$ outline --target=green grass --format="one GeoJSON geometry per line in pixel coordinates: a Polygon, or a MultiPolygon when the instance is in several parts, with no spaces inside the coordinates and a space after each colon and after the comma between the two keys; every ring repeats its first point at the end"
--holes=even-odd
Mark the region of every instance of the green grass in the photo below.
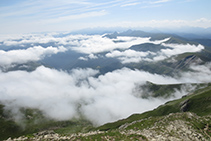
{"type": "Polygon", "coordinates": [[[172,97],[175,92],[176,89],[179,90],[182,88],[180,87],[186,84],[178,84],[162,85],[156,84],[149,82],[146,83],[146,84],[139,87],[139,90],[140,88],[143,92],[142,91],[143,95],[142,98],[154,97],[158,97],[167,98],[172,97]]]}
{"type": "Polygon", "coordinates": [[[64,126],[54,130],[57,133],[63,135],[68,135],[74,133],[80,133],[78,132],[82,133],[87,132],[93,129],[93,126],[89,121],[81,119],[82,120],[77,120],[79,119],[75,120],[69,121],[69,123],[64,126]]]}
{"type": "Polygon", "coordinates": [[[190,112],[192,112],[196,113],[201,116],[210,115],[211,115],[211,91],[207,91],[200,95],[198,95],[190,99],[188,103],[188,107],[190,112]]]}

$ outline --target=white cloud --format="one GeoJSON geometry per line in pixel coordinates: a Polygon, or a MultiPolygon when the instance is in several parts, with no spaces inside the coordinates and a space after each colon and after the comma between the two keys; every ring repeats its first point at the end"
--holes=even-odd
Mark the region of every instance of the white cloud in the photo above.
{"type": "Polygon", "coordinates": [[[171,39],[170,37],[168,38],[166,38],[162,40],[158,40],[150,41],[150,43],[156,44],[160,44],[165,42],[171,39]]]}
{"type": "Polygon", "coordinates": [[[199,52],[204,49],[204,46],[200,45],[201,44],[197,45],[183,44],[170,44],[162,43],[163,46],[170,47],[170,48],[165,49],[161,49],[161,51],[156,54],[151,61],[158,61],[163,60],[169,57],[180,54],[190,52],[199,52]]]}
{"type": "MultiPolygon", "coordinates": [[[[163,40],[151,41],[150,42],[150,37],[146,38],[134,37],[117,37],[117,39],[111,39],[103,37],[100,35],[70,35],[63,37],[54,37],[54,34],[44,34],[46,35],[38,34],[28,34],[30,35],[26,35],[18,36],[18,38],[11,38],[5,39],[3,40],[3,44],[9,46],[15,46],[17,45],[25,47],[25,45],[43,44],[52,43],[56,45],[63,45],[67,48],[77,52],[82,53],[88,54],[87,56],[83,57],[79,57],[80,60],[84,60],[86,61],[90,59],[96,59],[101,56],[97,55],[97,53],[99,53],[107,51],[111,51],[110,56],[108,52],[107,57],[116,57],[115,56],[115,52],[112,52],[112,50],[119,49],[125,49],[129,48],[133,45],[146,43],[150,43],[159,44],[168,40],[169,38],[163,40]]],[[[133,57],[140,58],[137,60],[140,60],[142,56],[146,56],[148,53],[141,52],[137,52],[132,50],[127,50],[123,52],[119,52],[121,57],[128,56],[130,57],[130,61],[136,59],[131,57],[133,57]]],[[[123,59],[125,62],[129,62],[125,60],[128,58],[123,59]]]]}
{"type": "Polygon", "coordinates": [[[5,73],[0,73],[1,92],[0,101],[10,108],[26,107],[37,108],[44,112],[46,116],[59,120],[66,120],[78,116],[77,108],[90,120],[97,125],[116,120],[121,118],[126,117],[135,112],[142,112],[153,108],[163,102],[157,99],[156,102],[152,102],[135,97],[132,94],[135,83],[145,83],[146,80],[159,83],[176,83],[177,80],[170,78],[152,74],[145,72],[135,71],[127,69],[118,70],[102,75],[97,78],[91,77],[99,72],[91,69],[84,69],[74,70],[69,74],[65,72],[55,70],[47,68],[41,66],[31,73],[22,71],[18,71],[5,73]],[[124,107],[124,110],[118,110],[124,107]],[[140,108],[145,104],[144,108],[140,108]],[[102,115],[110,115],[104,117],[102,115]],[[76,106],[81,105],[81,108],[76,106]]]}
{"type": "MultiPolygon", "coordinates": [[[[211,70],[211,64],[207,64],[203,66],[191,66],[192,72],[187,72],[176,78],[168,77],[137,70],[132,70],[125,68],[94,77],[95,75],[99,73],[97,70],[89,69],[74,69],[69,73],[48,68],[43,66],[39,67],[33,72],[17,71],[9,72],[5,73],[0,71],[0,102],[6,105],[6,108],[14,110],[12,112],[17,113],[19,107],[38,108],[48,117],[59,120],[68,120],[79,115],[79,111],[85,117],[96,125],[100,125],[109,122],[124,118],[134,113],[140,113],[152,109],[168,100],[154,99],[143,99],[134,95],[134,89],[137,84],[140,85],[144,84],[148,81],[159,84],[172,84],[186,82],[194,82],[198,83],[203,82],[210,82],[211,70]]],[[[91,36],[85,35],[71,35],[63,37],[54,37],[53,34],[41,35],[32,34],[30,35],[22,35],[19,37],[9,37],[9,39],[2,39],[3,44],[10,46],[38,43],[46,43],[53,42],[59,45],[64,45],[68,46],[68,49],[72,49],[81,53],[85,53],[87,56],[78,58],[83,60],[92,59],[96,59],[100,57],[97,53],[107,51],[111,51],[105,55],[108,57],[116,57],[122,61],[122,63],[137,62],[144,59],[150,61],[164,59],[167,57],[181,53],[188,52],[196,52],[202,50],[204,47],[200,45],[196,46],[197,45],[168,44],[162,43],[170,39],[169,38],[157,41],[150,41],[150,38],[126,37],[118,37],[115,39],[104,38],[98,35],[91,36]],[[161,50],[158,54],[150,52],[140,52],[129,49],[127,49],[133,45],[144,43],[160,44],[170,48],[161,50]],[[154,58],[150,60],[146,57],[151,54],[154,58]]],[[[58,47],[50,47],[44,48],[40,46],[36,46],[25,49],[6,51],[0,50],[0,65],[9,65],[13,63],[23,63],[29,61],[36,61],[41,59],[47,55],[51,55],[68,50],[62,46],[58,47]]],[[[181,91],[180,94],[176,95],[177,97],[181,96],[181,91]]]]}
{"type": "Polygon", "coordinates": [[[153,4],[157,4],[164,3],[171,1],[172,0],[157,0],[149,3],[153,4]]]}
{"type": "Polygon", "coordinates": [[[104,56],[109,57],[116,57],[121,60],[122,63],[138,62],[142,60],[150,60],[146,58],[142,58],[150,54],[152,55],[155,53],[149,52],[140,52],[133,50],[127,49],[134,45],[147,43],[160,44],[164,42],[169,40],[171,38],[168,38],[161,40],[150,41],[150,37],[147,38],[133,37],[118,36],[117,39],[102,38],[104,37],[97,35],[93,35],[95,36],[83,36],[82,39],[81,37],[79,42],[78,39],[76,44],[75,42],[75,46],[78,46],[76,47],[70,48],[72,49],[79,52],[89,54],[89,56],[83,57],[79,57],[80,60],[84,60],[86,61],[90,59],[96,59],[99,57],[96,55],[94,55],[94,53],[96,54],[101,52],[110,51],[110,53],[108,53],[104,56]],[[125,51],[119,51],[114,49],[121,49],[125,51]]]}
{"type": "Polygon", "coordinates": [[[148,55],[150,53],[148,52],[138,52],[134,50],[128,49],[129,50],[122,51],[122,52],[117,50],[113,51],[114,52],[108,53],[107,52],[106,57],[118,57],[122,56],[133,57],[144,57],[148,55]]]}
{"type": "Polygon", "coordinates": [[[196,82],[207,83],[211,81],[211,64],[210,62],[203,65],[199,65],[193,64],[190,66],[190,69],[194,70],[193,71],[181,73],[183,74],[181,74],[182,78],[181,76],[182,81],[189,82],[196,82]]]}
{"type": "MultiPolygon", "coordinates": [[[[119,59],[123,63],[139,62],[143,60],[148,61],[159,61],[171,56],[187,52],[198,52],[205,48],[201,45],[195,46],[197,45],[183,44],[168,44],[164,43],[171,38],[167,38],[160,40],[150,41],[150,37],[146,38],[134,37],[129,37],[119,36],[115,39],[111,39],[103,37],[100,35],[70,35],[62,37],[56,37],[54,33],[50,33],[45,35],[37,34],[33,34],[17,36],[18,38],[13,37],[6,39],[2,39],[3,45],[11,46],[15,46],[17,45],[25,47],[26,43],[31,45],[36,44],[43,44],[52,43],[56,45],[63,45],[67,48],[77,52],[87,54],[87,56],[79,57],[80,60],[84,60],[86,61],[90,59],[96,59],[99,57],[98,53],[105,52],[109,52],[104,56],[109,57],[115,57],[119,59]],[[152,52],[140,52],[128,49],[133,45],[142,44],[145,43],[160,44],[168,48],[162,50],[156,54],[152,52]],[[149,55],[154,58],[147,58],[147,55],[149,55]],[[115,49],[120,49],[119,51],[115,49]]],[[[2,60],[1,62],[7,62],[2,60]]],[[[37,58],[33,60],[38,60],[37,58]]],[[[3,53],[4,51],[0,51],[3,53]]],[[[13,58],[15,57],[10,57],[13,58]]],[[[13,59],[16,60],[18,59],[13,59]]]]}
{"type": "Polygon", "coordinates": [[[88,57],[91,59],[97,59],[98,57],[96,55],[92,54],[91,53],[88,57]]]}
{"type": "Polygon", "coordinates": [[[149,61],[160,61],[166,59],[168,57],[164,54],[159,54],[158,52],[157,56],[153,57],[153,59],[149,59],[149,61]]]}
{"type": "Polygon", "coordinates": [[[121,6],[121,7],[125,7],[138,5],[141,4],[137,2],[135,3],[130,3],[122,5],[121,6]]]}
{"type": "MultiPolygon", "coordinates": [[[[198,66],[193,68],[196,72],[185,73],[185,74],[178,78],[173,78],[159,75],[137,70],[132,70],[125,68],[94,77],[99,72],[92,69],[74,69],[69,73],[48,68],[42,66],[37,68],[34,72],[16,71],[6,73],[0,72],[0,81],[1,85],[0,90],[0,101],[7,106],[6,108],[16,109],[16,113],[19,107],[38,108],[48,117],[59,120],[68,120],[74,117],[77,117],[79,112],[85,117],[96,125],[100,125],[109,122],[124,118],[134,113],[140,113],[154,108],[168,100],[154,99],[146,100],[148,99],[143,99],[134,95],[134,88],[138,85],[144,84],[148,81],[159,84],[173,84],[185,82],[210,82],[211,79],[206,76],[210,76],[210,63],[206,66],[198,66]]],[[[181,96],[181,93],[175,96],[177,97],[181,96]]]]}
{"type": "Polygon", "coordinates": [[[140,52],[133,50],[127,49],[129,50],[121,51],[116,50],[111,52],[112,53],[108,53],[104,56],[109,57],[116,57],[121,60],[121,61],[123,64],[126,63],[137,63],[143,60],[145,60],[145,57],[151,53],[149,52],[140,52]]]}
{"type": "Polygon", "coordinates": [[[14,36],[9,35],[5,37],[1,37],[0,39],[2,40],[3,44],[4,45],[8,46],[12,46],[28,44],[40,43],[40,44],[44,43],[45,44],[51,42],[52,42],[65,45],[68,44],[69,39],[68,35],[67,37],[55,37],[53,36],[59,33],[49,33],[47,34],[28,34],[12,35],[14,36]]]}
{"type": "MultiPolygon", "coordinates": [[[[117,27],[132,28],[136,28],[151,27],[156,28],[173,29],[183,27],[194,27],[207,28],[211,27],[211,20],[206,18],[199,18],[201,19],[189,20],[180,19],[172,20],[154,20],[156,19],[150,20],[145,20],[133,22],[129,21],[124,21],[113,23],[104,23],[100,26],[109,27],[117,27]]],[[[156,6],[161,6],[159,5],[153,5],[149,7],[156,6]]],[[[147,7],[142,7],[145,8],[147,7]]]]}
{"type": "Polygon", "coordinates": [[[78,58],[79,60],[88,61],[88,58],[86,57],[80,57],[78,58]]]}
{"type": "Polygon", "coordinates": [[[18,45],[31,44],[31,45],[36,44],[43,44],[52,43],[60,45],[66,45],[75,46],[79,46],[80,44],[79,40],[86,40],[90,38],[91,38],[91,36],[81,35],[70,35],[62,37],[58,37],[56,36],[60,34],[59,33],[55,33],[51,32],[53,33],[41,34],[25,34],[9,35],[5,36],[5,35],[0,36],[0,41],[2,41],[2,44],[8,46],[14,46],[18,45]]]}
{"type": "Polygon", "coordinates": [[[99,55],[91,54],[88,55],[84,57],[80,57],[77,59],[87,61],[91,59],[92,60],[93,59],[97,59],[102,56],[99,55]]]}
{"type": "Polygon", "coordinates": [[[168,44],[162,43],[162,45],[167,47],[171,47],[173,49],[161,49],[161,52],[167,56],[169,57],[170,56],[180,54],[187,52],[200,52],[203,48],[204,50],[204,46],[200,45],[200,44],[196,46],[197,45],[192,45],[188,44],[184,45],[185,44],[168,44]]]}
{"type": "Polygon", "coordinates": [[[188,52],[199,52],[204,49],[204,46],[200,45],[180,44],[169,44],[163,43],[171,38],[166,38],[166,39],[154,41],[149,41],[149,43],[157,44],[161,44],[161,45],[169,48],[163,49],[162,49],[156,53],[148,51],[149,52],[141,52],[129,49],[122,51],[115,50],[110,52],[105,55],[107,57],[115,57],[119,59],[123,64],[126,63],[137,63],[141,61],[158,61],[163,60],[174,55],[176,55],[188,52]],[[147,56],[150,55],[150,58],[147,56]]]}
{"type": "MultiPolygon", "coordinates": [[[[81,10],[74,7],[77,5],[81,7],[82,7],[90,5],[91,3],[79,0],[76,1],[76,0],[67,1],[61,0],[59,2],[56,0],[46,0],[44,1],[39,0],[35,1],[24,1],[15,3],[1,8],[1,14],[3,15],[0,15],[1,17],[16,16],[16,17],[23,16],[32,15],[35,19],[36,17],[36,16],[40,14],[40,12],[47,17],[58,12],[60,13],[64,11],[65,10],[69,12],[73,11],[73,9],[79,12],[81,10]],[[51,9],[49,10],[46,13],[46,9],[51,9]]],[[[54,15],[56,16],[58,14],[54,15]]]]}
{"type": "Polygon", "coordinates": [[[88,18],[94,17],[98,17],[103,16],[108,14],[105,10],[101,10],[101,11],[88,12],[80,14],[72,15],[63,16],[50,19],[44,19],[37,22],[39,24],[49,24],[61,22],[68,21],[83,19],[88,18]]]}
{"type": "Polygon", "coordinates": [[[141,57],[129,57],[131,58],[125,57],[119,57],[118,59],[120,60],[122,64],[133,63],[137,63],[141,61],[146,60],[141,57]]]}
{"type": "MultiPolygon", "coordinates": [[[[110,51],[114,49],[125,49],[135,44],[138,44],[150,42],[149,40],[150,38],[129,37],[119,37],[116,39],[103,38],[101,35],[71,35],[63,37],[55,37],[50,34],[42,35],[44,34],[31,34],[27,35],[21,35],[16,38],[9,37],[8,39],[2,38],[3,45],[10,46],[20,45],[29,44],[36,44],[34,43],[42,44],[42,43],[46,44],[51,42],[60,45],[69,45],[69,47],[76,51],[87,54],[91,54],[98,53],[106,51],[110,51]],[[116,41],[120,40],[124,42],[115,43],[112,41],[116,41]]],[[[92,57],[92,56],[93,55],[89,56],[92,57]]]]}
{"type": "Polygon", "coordinates": [[[0,65],[4,66],[5,65],[11,65],[13,63],[25,63],[29,61],[36,61],[40,60],[46,56],[58,53],[59,52],[65,52],[67,49],[62,46],[58,47],[59,48],[54,47],[50,47],[44,48],[40,46],[36,46],[26,49],[16,50],[6,51],[0,50],[0,54],[1,58],[0,61],[0,65]]]}
{"type": "Polygon", "coordinates": [[[72,49],[79,52],[87,54],[98,53],[107,51],[111,51],[115,49],[126,49],[132,46],[133,45],[145,43],[150,42],[149,40],[150,38],[131,37],[119,37],[116,39],[113,40],[120,40],[125,42],[122,42],[114,43],[111,39],[107,38],[103,38],[103,37],[99,35],[95,35],[93,36],[83,36],[85,37],[84,39],[77,42],[78,46],[77,47],[73,47],[72,49]]]}
{"type": "Polygon", "coordinates": [[[209,20],[205,18],[199,18],[201,19],[197,19],[196,22],[202,23],[206,23],[206,22],[210,23],[211,21],[211,20],[209,20]]]}

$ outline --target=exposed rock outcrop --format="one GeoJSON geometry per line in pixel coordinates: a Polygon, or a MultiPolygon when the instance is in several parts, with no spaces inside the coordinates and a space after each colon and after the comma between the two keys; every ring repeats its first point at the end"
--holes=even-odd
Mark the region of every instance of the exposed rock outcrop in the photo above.
{"type": "Polygon", "coordinates": [[[189,99],[186,100],[180,103],[180,110],[181,112],[185,112],[188,111],[188,105],[189,99]]]}

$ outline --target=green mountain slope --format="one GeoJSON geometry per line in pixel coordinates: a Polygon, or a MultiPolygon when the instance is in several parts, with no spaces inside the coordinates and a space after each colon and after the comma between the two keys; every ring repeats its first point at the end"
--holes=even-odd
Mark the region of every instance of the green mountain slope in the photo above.
{"type": "Polygon", "coordinates": [[[152,97],[157,98],[167,98],[174,97],[176,92],[179,91],[186,91],[187,93],[191,93],[198,89],[200,89],[207,86],[207,84],[188,83],[174,84],[167,84],[169,85],[163,84],[155,84],[151,82],[146,82],[146,84],[142,85],[137,85],[134,91],[135,91],[136,95],[143,98],[148,98],[152,97]]]}
{"type": "Polygon", "coordinates": [[[143,113],[144,114],[136,114],[132,115],[126,119],[120,120],[116,122],[106,124],[98,128],[100,130],[106,130],[117,129],[122,125],[126,123],[130,123],[136,120],[139,120],[150,117],[156,117],[163,116],[167,115],[171,113],[186,112],[193,112],[199,116],[204,116],[211,115],[211,85],[210,83],[207,87],[196,91],[196,92],[190,95],[182,97],[181,99],[176,100],[165,103],[167,104],[162,105],[155,109],[151,111],[143,113]]]}
{"type": "Polygon", "coordinates": [[[44,117],[42,112],[36,109],[23,108],[20,110],[22,117],[20,120],[15,122],[11,115],[10,111],[6,110],[4,110],[4,107],[1,103],[0,108],[0,140],[5,140],[5,139],[18,137],[22,135],[26,135],[28,137],[34,137],[33,133],[41,132],[47,130],[54,130],[59,133],[64,135],[72,133],[83,132],[87,131],[93,128],[92,124],[88,121],[83,119],[83,118],[78,119],[74,119],[66,121],[58,121],[44,117]]]}

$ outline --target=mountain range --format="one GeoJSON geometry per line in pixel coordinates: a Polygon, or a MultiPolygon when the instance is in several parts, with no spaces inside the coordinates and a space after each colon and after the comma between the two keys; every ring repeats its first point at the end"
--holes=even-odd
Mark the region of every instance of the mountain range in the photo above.
{"type": "Polygon", "coordinates": [[[2,57],[0,64],[0,73],[2,86],[0,86],[1,97],[0,102],[0,140],[16,138],[22,140],[125,140],[209,140],[211,137],[210,103],[211,87],[211,70],[211,40],[209,36],[203,38],[199,38],[191,33],[191,37],[187,38],[187,34],[165,33],[158,32],[154,33],[137,30],[126,30],[128,31],[108,33],[99,35],[85,35],[75,33],[36,35],[27,35],[16,38],[5,39],[0,41],[0,53],[2,57]]]}

